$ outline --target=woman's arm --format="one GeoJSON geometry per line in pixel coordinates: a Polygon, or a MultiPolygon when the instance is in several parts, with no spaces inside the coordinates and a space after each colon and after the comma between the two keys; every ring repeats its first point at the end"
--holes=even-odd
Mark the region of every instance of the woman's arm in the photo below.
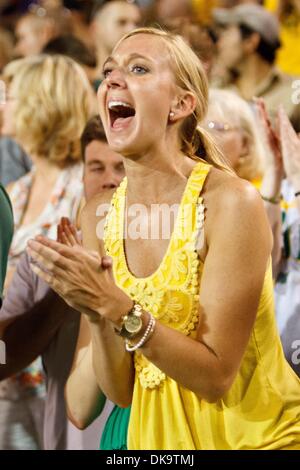
{"type": "Polygon", "coordinates": [[[281,143],[284,166],[287,178],[292,185],[293,186],[296,199],[297,207],[300,215],[300,145],[300,140],[298,136],[294,130],[288,117],[286,113],[282,107],[281,107],[278,114],[279,120],[279,134],[281,143]]]}
{"type": "Polygon", "coordinates": [[[273,236],[272,262],[273,272],[273,276],[276,280],[279,271],[282,258],[282,216],[280,202],[281,187],[284,173],[281,144],[280,139],[277,132],[272,125],[265,106],[264,100],[260,98],[256,100],[257,107],[261,125],[265,139],[265,165],[262,183],[260,190],[262,195],[265,208],[270,224],[273,236]]]}
{"type": "MultiPolygon", "coordinates": [[[[69,418],[78,429],[85,429],[101,412],[105,403],[106,398],[99,387],[93,365],[94,361],[93,347],[91,335],[94,324],[89,322],[86,316],[82,314],[79,334],[72,369],[65,388],[65,395],[69,418]]],[[[58,228],[58,241],[69,247],[80,247],[82,243],[75,228],[68,218],[62,218],[58,228]]],[[[89,208],[85,228],[85,244],[96,251],[98,243],[93,236],[94,231],[90,228],[95,226],[95,221],[90,219],[91,210],[89,208]]],[[[95,339],[97,340],[97,321],[95,339]]]]}
{"type": "Polygon", "coordinates": [[[84,429],[93,422],[95,418],[99,416],[103,409],[106,399],[99,387],[94,373],[92,357],[92,346],[90,332],[85,316],[82,314],[78,339],[71,371],[65,387],[65,398],[67,406],[68,417],[75,426],[80,429],[84,429]]]}
{"type": "MultiPolygon", "coordinates": [[[[81,318],[79,333],[71,371],[65,387],[65,398],[68,416],[72,423],[79,429],[84,429],[88,426],[99,416],[103,409],[106,399],[99,387],[94,373],[92,355],[92,347],[90,331],[87,320],[83,314],[81,318]]],[[[57,228],[57,241],[69,247],[80,247],[82,243],[77,232],[75,227],[68,218],[63,217],[60,222],[57,228]]]]}

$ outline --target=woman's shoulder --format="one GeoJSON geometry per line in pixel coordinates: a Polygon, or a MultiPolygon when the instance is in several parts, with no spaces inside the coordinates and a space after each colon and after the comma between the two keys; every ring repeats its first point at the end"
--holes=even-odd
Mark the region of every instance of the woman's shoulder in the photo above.
{"type": "Polygon", "coordinates": [[[229,229],[229,226],[237,232],[242,232],[248,225],[249,220],[253,220],[258,225],[265,227],[267,223],[267,219],[262,199],[259,192],[251,183],[236,176],[214,168],[213,167],[207,179],[203,194],[203,199],[206,210],[205,225],[208,238],[218,231],[223,231],[225,226],[229,229]]]}
{"type": "Polygon", "coordinates": [[[208,200],[210,204],[217,204],[221,206],[230,204],[233,208],[241,204],[245,205],[259,203],[262,205],[261,196],[257,189],[249,182],[237,176],[233,173],[226,172],[212,167],[207,179],[203,193],[204,198],[208,200]]]}
{"type": "Polygon", "coordinates": [[[249,233],[253,234],[253,241],[258,237],[261,244],[264,239],[267,248],[271,250],[272,238],[268,220],[262,199],[260,194],[252,184],[232,174],[227,174],[220,170],[212,169],[208,178],[203,197],[206,210],[205,223],[205,229],[207,245],[208,247],[212,241],[221,236],[229,242],[247,239],[249,233]]]}

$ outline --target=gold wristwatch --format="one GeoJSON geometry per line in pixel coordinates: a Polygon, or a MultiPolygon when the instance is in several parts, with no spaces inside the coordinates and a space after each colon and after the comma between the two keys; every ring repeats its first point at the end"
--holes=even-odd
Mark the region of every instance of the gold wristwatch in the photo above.
{"type": "Polygon", "coordinates": [[[127,339],[131,339],[135,337],[141,330],[143,326],[142,318],[141,318],[143,310],[141,306],[137,303],[135,301],[133,307],[123,318],[123,322],[121,330],[117,330],[117,333],[121,336],[127,339]]]}

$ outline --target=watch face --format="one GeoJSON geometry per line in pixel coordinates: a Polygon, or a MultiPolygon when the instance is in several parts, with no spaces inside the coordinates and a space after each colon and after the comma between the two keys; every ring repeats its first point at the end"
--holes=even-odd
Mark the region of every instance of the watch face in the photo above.
{"type": "Polygon", "coordinates": [[[141,317],[139,317],[132,315],[133,316],[129,316],[125,322],[124,325],[126,329],[129,333],[135,333],[139,332],[142,326],[142,321],[141,317]]]}

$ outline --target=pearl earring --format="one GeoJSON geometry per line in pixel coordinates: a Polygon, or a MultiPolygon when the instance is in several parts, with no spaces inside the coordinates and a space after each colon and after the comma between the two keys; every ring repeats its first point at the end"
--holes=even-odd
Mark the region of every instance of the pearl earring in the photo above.
{"type": "Polygon", "coordinates": [[[175,113],[171,111],[169,114],[169,117],[172,118],[175,116],[175,113]]]}

